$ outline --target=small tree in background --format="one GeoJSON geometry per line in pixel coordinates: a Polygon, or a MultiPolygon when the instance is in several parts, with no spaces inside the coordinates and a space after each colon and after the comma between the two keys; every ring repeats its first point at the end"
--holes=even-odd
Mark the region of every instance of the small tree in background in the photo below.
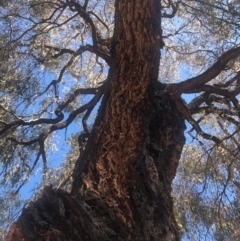
{"type": "Polygon", "coordinates": [[[178,240],[182,237],[189,240],[202,240],[210,237],[216,240],[235,240],[239,235],[239,190],[240,182],[238,157],[239,153],[239,64],[240,48],[239,44],[240,4],[236,1],[230,1],[114,0],[72,0],[36,1],[11,0],[1,3],[0,23],[1,32],[0,99],[0,116],[1,182],[3,193],[1,197],[1,224],[10,223],[16,217],[5,210],[20,207],[21,201],[17,196],[23,185],[37,172],[41,169],[44,177],[35,202],[30,201],[16,222],[10,228],[5,240],[178,240]],[[49,166],[50,153],[59,146],[57,132],[71,126],[74,121],[82,124],[68,140],[71,149],[64,162],[57,170],[49,166]],[[7,198],[12,201],[10,206],[7,198]]]}

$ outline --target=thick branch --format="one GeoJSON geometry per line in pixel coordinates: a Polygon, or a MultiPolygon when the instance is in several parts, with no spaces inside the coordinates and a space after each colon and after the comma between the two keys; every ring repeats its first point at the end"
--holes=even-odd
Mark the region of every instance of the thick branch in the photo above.
{"type": "Polygon", "coordinates": [[[102,85],[102,86],[96,89],[97,88],[89,88],[85,89],[81,88],[75,90],[71,96],[70,94],[70,97],[64,102],[59,104],[59,109],[62,110],[69,104],[76,99],[76,97],[80,95],[81,94],[96,94],[103,91],[103,90],[105,86],[106,85],[102,85]]]}
{"type": "Polygon", "coordinates": [[[57,116],[58,117],[54,119],[40,118],[36,120],[27,121],[20,119],[22,120],[17,120],[10,123],[6,123],[6,125],[2,130],[1,128],[0,135],[1,135],[7,131],[14,126],[24,126],[29,125],[46,124],[54,124],[60,122],[62,119],[63,121],[64,115],[60,112],[58,112],[57,116]]]}
{"type": "MultiPolygon", "coordinates": [[[[18,120],[14,121],[10,123],[3,122],[4,126],[0,131],[0,135],[2,135],[3,134],[14,126],[25,126],[29,125],[46,124],[56,124],[63,120],[64,116],[62,112],[65,107],[67,106],[76,99],[76,97],[80,95],[81,94],[96,94],[103,91],[103,86],[101,86],[101,87],[97,89],[93,88],[84,89],[80,88],[74,91],[74,93],[64,102],[59,104],[58,108],[55,111],[57,118],[53,119],[41,118],[35,120],[27,121],[24,120],[19,118],[16,116],[18,120]]],[[[30,144],[29,142],[22,142],[18,141],[18,144],[26,145],[30,145],[33,144],[31,140],[30,144]]],[[[51,82],[47,89],[49,89],[52,84],[51,82]]],[[[81,111],[84,112],[85,110],[81,111]]]]}
{"type": "MultiPolygon", "coordinates": [[[[70,113],[69,117],[64,121],[56,124],[52,125],[44,130],[39,136],[39,137],[33,140],[28,141],[24,141],[16,140],[18,139],[11,137],[7,139],[10,140],[20,145],[27,146],[31,145],[35,143],[40,142],[46,139],[50,133],[54,132],[54,131],[66,128],[68,125],[72,123],[72,122],[76,117],[78,115],[91,108],[96,105],[96,104],[100,99],[103,94],[103,91],[99,91],[88,103],[84,105],[70,113]]],[[[58,110],[57,108],[56,112],[58,110]]]]}
{"type": "MultiPolygon", "coordinates": [[[[219,88],[214,86],[206,85],[202,85],[204,86],[199,86],[199,87],[193,90],[194,93],[198,92],[205,91],[209,93],[209,94],[212,93],[219,95],[221,95],[231,100],[236,110],[238,110],[238,101],[235,96],[240,93],[240,88],[235,89],[234,91],[230,91],[226,89],[219,88]]],[[[191,92],[192,94],[192,90],[191,92]]]]}
{"type": "Polygon", "coordinates": [[[196,77],[191,78],[182,82],[177,84],[169,85],[168,90],[169,91],[173,93],[174,95],[179,96],[183,93],[188,93],[192,91],[194,89],[198,88],[211,80],[219,75],[224,69],[229,61],[234,59],[240,55],[240,47],[236,47],[236,48],[231,49],[220,56],[213,66],[211,67],[203,73],[196,77]]]}

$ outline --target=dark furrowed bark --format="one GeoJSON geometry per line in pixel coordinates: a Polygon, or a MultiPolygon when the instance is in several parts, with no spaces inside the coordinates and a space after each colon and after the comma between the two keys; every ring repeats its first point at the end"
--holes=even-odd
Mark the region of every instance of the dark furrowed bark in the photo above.
{"type": "MultiPolygon", "coordinates": [[[[164,240],[169,241],[174,240],[179,240],[177,224],[174,218],[173,209],[173,205],[171,197],[171,182],[175,175],[183,145],[185,140],[183,133],[185,127],[184,122],[177,110],[175,104],[169,95],[161,95],[155,97],[152,109],[152,114],[148,128],[148,133],[145,150],[139,154],[138,159],[132,159],[128,165],[124,163],[125,159],[115,158],[121,162],[117,168],[109,170],[116,175],[124,171],[128,174],[128,178],[121,176],[125,181],[125,187],[126,193],[122,193],[114,194],[114,176],[106,172],[105,176],[100,176],[99,181],[107,181],[112,178],[112,184],[101,185],[102,189],[98,189],[96,184],[95,189],[84,181],[84,185],[78,193],[70,194],[60,190],[54,190],[50,187],[45,189],[43,197],[34,203],[32,202],[26,210],[24,210],[17,223],[12,227],[6,240],[100,240],[108,241],[121,240],[164,240]]],[[[98,167],[92,175],[97,174],[98,167]]]]}
{"type": "MultiPolygon", "coordinates": [[[[110,186],[106,184],[106,180],[103,188],[100,180],[104,173],[110,169],[116,170],[115,166],[129,164],[138,157],[140,153],[144,152],[146,139],[148,132],[149,120],[152,114],[153,95],[154,91],[153,85],[157,78],[160,55],[159,46],[159,29],[160,9],[156,10],[156,1],[148,1],[150,0],[139,3],[139,1],[116,1],[116,21],[114,42],[115,56],[113,65],[110,71],[111,79],[108,98],[99,117],[96,137],[94,137],[95,146],[102,142],[102,148],[96,148],[92,150],[92,154],[88,155],[92,160],[87,162],[84,172],[89,174],[91,181],[85,181],[87,186],[91,185],[93,189],[103,190],[108,193],[107,185],[112,192],[117,193],[125,186],[124,181],[128,174],[126,172],[115,174],[114,182],[117,187],[113,187],[112,180],[109,180],[110,186]],[[91,174],[97,169],[96,175],[91,174]],[[156,11],[156,15],[152,14],[156,11]],[[117,162],[116,158],[120,159],[117,162]]],[[[74,184],[73,189],[74,194],[78,188],[74,184]]]]}
{"type": "Polygon", "coordinates": [[[74,181],[71,195],[59,190],[46,188],[42,198],[28,207],[23,213],[16,224],[12,227],[7,240],[70,240],[158,240],[175,241],[179,240],[177,225],[173,213],[173,205],[171,195],[171,184],[175,175],[184,142],[184,122],[171,96],[161,92],[161,85],[156,85],[160,56],[161,33],[160,28],[160,5],[158,0],[116,0],[116,6],[115,31],[114,35],[112,56],[114,60],[109,72],[110,81],[85,151],[76,164],[73,177],[74,181]]]}

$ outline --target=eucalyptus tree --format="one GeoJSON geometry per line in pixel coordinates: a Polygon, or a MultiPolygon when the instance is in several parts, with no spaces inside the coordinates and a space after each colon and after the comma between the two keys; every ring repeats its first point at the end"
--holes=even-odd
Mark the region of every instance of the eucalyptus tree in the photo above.
{"type": "Polygon", "coordinates": [[[0,110],[1,186],[16,195],[33,174],[41,169],[43,173],[43,186],[51,182],[52,186],[44,187],[37,201],[31,201],[13,226],[5,240],[178,240],[182,237],[191,240],[199,240],[210,236],[216,240],[230,239],[235,241],[239,234],[239,190],[240,182],[238,157],[239,153],[239,64],[240,48],[239,44],[240,4],[236,1],[194,0],[190,1],[154,0],[51,0],[11,0],[0,2],[1,8],[0,22],[1,32],[1,43],[0,90],[1,100],[0,110]],[[51,150],[57,147],[57,132],[71,126],[74,121],[82,124],[69,141],[73,149],[68,155],[62,169],[50,170],[49,161],[51,150]],[[185,101],[187,94],[192,94],[185,101]],[[79,157],[74,161],[77,152],[79,157]]]}

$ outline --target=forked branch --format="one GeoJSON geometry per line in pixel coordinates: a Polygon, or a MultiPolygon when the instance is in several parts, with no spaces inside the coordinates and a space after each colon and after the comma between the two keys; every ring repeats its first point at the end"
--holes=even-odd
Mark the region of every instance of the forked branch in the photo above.
{"type": "Polygon", "coordinates": [[[224,71],[226,66],[228,62],[240,56],[240,47],[236,47],[229,50],[220,56],[216,62],[208,69],[204,72],[198,76],[189,79],[184,81],[177,84],[169,85],[167,89],[170,92],[177,97],[181,96],[181,94],[190,92],[194,89],[196,89],[210,81],[216,77],[223,71],[224,71]]]}

